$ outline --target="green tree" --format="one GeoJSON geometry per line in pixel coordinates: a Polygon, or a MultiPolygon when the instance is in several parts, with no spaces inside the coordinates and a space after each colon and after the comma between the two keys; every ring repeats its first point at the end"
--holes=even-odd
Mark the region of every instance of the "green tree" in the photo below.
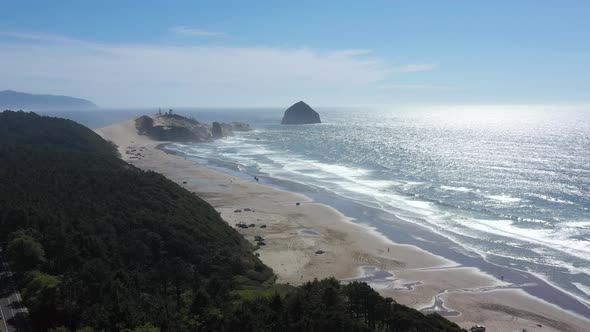
{"type": "Polygon", "coordinates": [[[7,246],[7,252],[8,260],[13,271],[22,273],[36,269],[45,261],[45,252],[41,244],[32,237],[27,235],[21,234],[14,238],[7,246]]]}
{"type": "Polygon", "coordinates": [[[26,278],[28,281],[23,292],[23,298],[27,305],[31,316],[34,320],[36,327],[42,330],[46,329],[52,325],[51,323],[56,314],[57,300],[60,284],[61,286],[61,278],[36,271],[32,272],[28,273],[26,278]]]}
{"type": "Polygon", "coordinates": [[[145,324],[134,329],[124,329],[120,331],[122,332],[160,332],[160,330],[159,328],[154,326],[153,324],[148,322],[148,323],[145,324]]]}

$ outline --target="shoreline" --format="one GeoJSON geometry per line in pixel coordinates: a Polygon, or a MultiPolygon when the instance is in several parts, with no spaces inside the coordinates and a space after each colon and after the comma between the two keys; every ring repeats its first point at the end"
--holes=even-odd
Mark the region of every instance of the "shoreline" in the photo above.
{"type": "Polygon", "coordinates": [[[379,209],[319,188],[311,188],[292,181],[270,177],[265,174],[249,174],[240,169],[238,165],[217,159],[210,159],[192,155],[186,155],[173,148],[169,148],[174,142],[159,144],[158,148],[165,152],[191,161],[199,165],[233,176],[250,181],[254,175],[258,176],[261,184],[283,191],[304,195],[313,201],[334,208],[347,218],[353,220],[355,224],[364,226],[366,231],[388,242],[414,246],[424,250],[429,253],[435,253],[453,262],[449,267],[460,266],[471,267],[498,280],[504,279],[510,283],[513,289],[522,289],[527,294],[584,318],[590,318],[590,306],[583,300],[552,283],[541,275],[530,272],[495,264],[478,255],[463,248],[458,249],[457,244],[443,235],[415,222],[408,221],[396,216],[392,218],[390,214],[385,214],[379,209]]]}
{"type": "Polygon", "coordinates": [[[417,309],[441,306],[454,316],[447,317],[465,328],[478,324],[488,325],[488,331],[538,330],[549,331],[580,331],[589,323],[587,319],[531,296],[511,283],[501,281],[473,267],[467,267],[431,253],[414,245],[395,243],[374,227],[360,224],[332,207],[300,194],[289,192],[217,171],[175,154],[162,151],[159,147],[167,142],[156,142],[136,133],[133,121],[128,121],[96,130],[104,138],[116,143],[123,159],[139,168],[158,172],[198,195],[215,207],[232,227],[239,221],[257,223],[255,228],[237,229],[250,241],[258,234],[265,236],[267,245],[258,250],[261,260],[273,269],[279,281],[295,284],[314,279],[333,276],[341,280],[353,280],[363,278],[382,294],[417,309]],[[266,229],[259,228],[260,223],[265,223],[266,229]],[[128,155],[131,149],[138,151],[128,155]],[[315,254],[320,249],[323,253],[315,254]]]}

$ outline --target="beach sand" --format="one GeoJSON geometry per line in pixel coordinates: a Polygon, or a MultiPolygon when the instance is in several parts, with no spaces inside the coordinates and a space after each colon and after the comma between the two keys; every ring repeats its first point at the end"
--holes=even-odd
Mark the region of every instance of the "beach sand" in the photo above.
{"type": "Polygon", "coordinates": [[[390,296],[400,303],[419,309],[445,304],[443,308],[456,315],[447,317],[466,329],[477,323],[486,325],[489,331],[567,331],[590,331],[590,321],[533,297],[474,268],[462,266],[413,246],[395,244],[367,227],[356,223],[329,206],[316,203],[304,196],[261,185],[252,180],[246,180],[213,170],[177,155],[169,154],[156,148],[162,143],[137,134],[132,120],[96,130],[103,138],[116,144],[123,159],[139,168],[160,173],[207,201],[218,210],[225,221],[254,243],[254,235],[264,236],[266,245],[257,250],[262,261],[273,269],[280,283],[298,284],[316,278],[335,277],[342,280],[363,277],[367,272],[382,271],[384,278],[369,278],[368,282],[384,296],[390,296]],[[235,226],[239,222],[254,223],[255,227],[242,229],[235,226]],[[320,249],[323,253],[315,254],[320,249]]]}

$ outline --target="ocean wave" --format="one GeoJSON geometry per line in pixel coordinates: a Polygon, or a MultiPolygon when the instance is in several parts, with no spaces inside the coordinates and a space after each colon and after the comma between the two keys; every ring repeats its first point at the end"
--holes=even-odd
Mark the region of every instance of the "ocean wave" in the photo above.
{"type": "Polygon", "coordinates": [[[576,286],[579,290],[585,294],[590,298],[590,286],[585,285],[580,283],[575,282],[571,283],[576,286]]]}
{"type": "Polygon", "coordinates": [[[522,199],[505,194],[499,194],[497,195],[488,195],[487,197],[493,200],[498,201],[502,203],[515,203],[520,202],[523,200],[522,199]]]}
{"type": "Polygon", "coordinates": [[[532,193],[526,193],[530,196],[532,196],[549,202],[556,203],[572,205],[575,205],[575,203],[571,201],[550,196],[542,194],[532,193]]]}
{"type": "MultiPolygon", "coordinates": [[[[372,207],[378,207],[397,214],[402,210],[406,210],[417,216],[421,216],[432,226],[443,229],[450,233],[460,232],[455,228],[460,227],[462,236],[481,236],[482,234],[499,235],[511,238],[526,239],[530,242],[553,247],[566,253],[575,255],[582,258],[587,258],[590,254],[590,244],[583,241],[572,240],[572,235],[579,235],[568,232],[560,234],[554,230],[522,228],[512,220],[490,220],[467,218],[452,218],[452,214],[440,210],[437,203],[424,200],[409,199],[389,190],[398,186],[404,182],[396,181],[369,179],[371,172],[365,169],[323,163],[316,160],[307,160],[296,155],[288,156],[266,148],[247,146],[239,146],[240,154],[233,151],[228,152],[210,151],[224,158],[229,158],[246,166],[258,165],[261,172],[277,176],[285,180],[294,181],[315,186],[363,203],[368,203],[372,207]],[[262,154],[276,165],[259,165],[256,159],[262,154]]],[[[499,195],[490,195],[487,197],[503,202],[519,202],[521,199],[505,194],[499,195]]],[[[444,186],[449,190],[468,192],[473,191],[465,187],[444,186]]],[[[532,219],[520,219],[524,221],[548,225],[547,221],[532,219]]],[[[184,151],[188,147],[178,145],[175,151],[184,151]]]]}
{"type": "Polygon", "coordinates": [[[443,185],[441,185],[440,188],[444,190],[452,191],[465,192],[476,192],[480,191],[478,189],[463,187],[458,187],[443,185]]]}

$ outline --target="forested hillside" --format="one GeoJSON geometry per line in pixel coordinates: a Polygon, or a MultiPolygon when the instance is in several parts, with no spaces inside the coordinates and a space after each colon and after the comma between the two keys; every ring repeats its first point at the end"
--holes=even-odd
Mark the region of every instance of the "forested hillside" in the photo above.
{"type": "Polygon", "coordinates": [[[39,116],[33,113],[4,111],[0,116],[0,237],[5,257],[15,275],[35,328],[42,331],[51,329],[120,331],[126,329],[148,331],[459,331],[458,327],[440,316],[427,316],[380,296],[363,282],[342,286],[333,279],[308,283],[298,288],[273,284],[273,272],[253,255],[249,243],[223,221],[210,205],[159,174],[140,170],[119,159],[113,146],[88,129],[72,121],[39,116]]]}

